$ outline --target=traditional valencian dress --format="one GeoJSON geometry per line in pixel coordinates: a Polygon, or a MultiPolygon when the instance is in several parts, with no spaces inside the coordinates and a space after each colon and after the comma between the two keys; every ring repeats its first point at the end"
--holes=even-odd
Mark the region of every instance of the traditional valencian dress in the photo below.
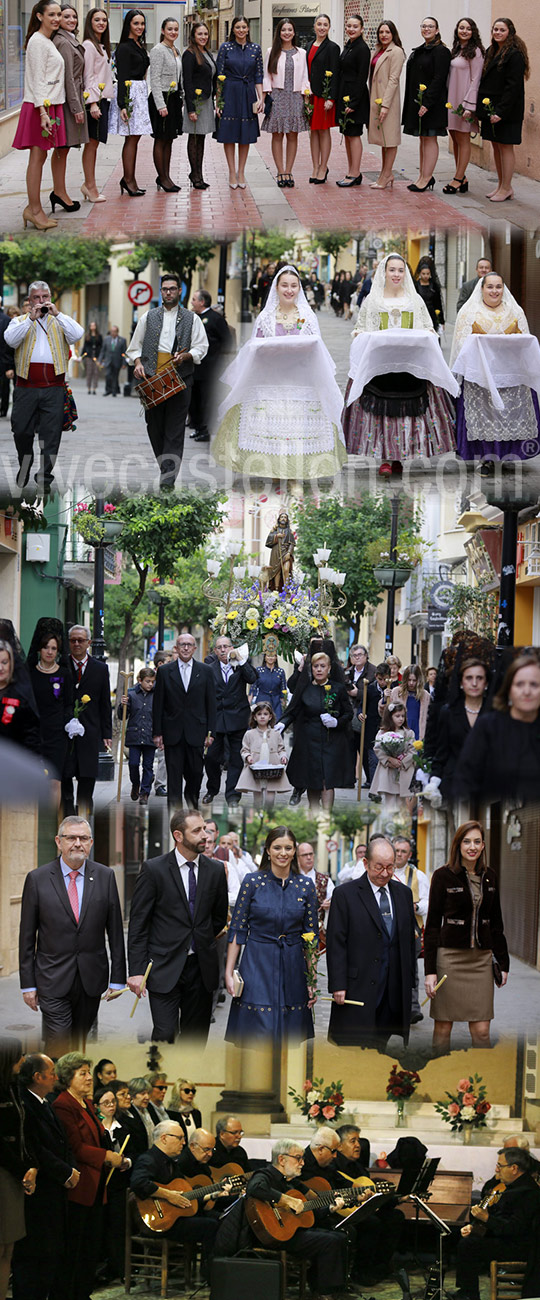
{"type": "MultiPolygon", "coordinates": [[[[234,471],[267,478],[304,479],[335,476],[347,458],[340,421],[342,397],[334,376],[336,367],[322,339],[317,319],[300,286],[296,314],[289,323],[278,320],[277,276],[272,283],[267,304],[254,323],[252,336],[222,376],[222,381],[232,389],[219,410],[220,424],[211,449],[216,462],[234,471]]],[[[280,268],[279,276],[288,270],[297,275],[295,267],[280,268]]]]}
{"type": "Polygon", "coordinates": [[[230,1042],[254,1039],[290,1039],[301,1041],[313,1037],[313,1019],[308,1004],[308,991],[302,934],[309,932],[318,933],[317,896],[313,884],[302,875],[292,874],[283,882],[268,869],[247,875],[242,884],[230,925],[229,940],[245,945],[239,968],[245,983],[241,997],[233,999],[225,1039],[230,1042]]]}
{"type": "Polygon", "coordinates": [[[402,296],[385,297],[386,257],[378,268],[369,294],[362,303],[353,332],[349,376],[342,419],[348,453],[372,457],[385,461],[409,460],[415,457],[431,458],[455,450],[455,419],[453,398],[459,389],[442,355],[427,307],[415,289],[410,272],[406,267],[402,296]]]}
{"type": "Polygon", "coordinates": [[[459,312],[456,321],[450,363],[452,370],[462,381],[462,390],[457,402],[456,440],[458,453],[465,461],[485,457],[495,459],[511,458],[526,460],[540,455],[540,414],[538,396],[540,385],[540,346],[536,337],[530,334],[525,314],[506,286],[500,306],[492,309],[484,303],[480,280],[469,299],[459,312]]]}

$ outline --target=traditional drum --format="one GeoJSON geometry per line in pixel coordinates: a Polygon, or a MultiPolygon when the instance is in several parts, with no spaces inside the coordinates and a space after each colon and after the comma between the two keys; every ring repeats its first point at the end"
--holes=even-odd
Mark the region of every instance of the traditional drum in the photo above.
{"type": "Polygon", "coordinates": [[[171,361],[159,369],[154,376],[146,377],[135,385],[138,395],[145,410],[151,409],[165,401],[173,395],[185,389],[186,385],[178,374],[175,363],[171,361]]]}

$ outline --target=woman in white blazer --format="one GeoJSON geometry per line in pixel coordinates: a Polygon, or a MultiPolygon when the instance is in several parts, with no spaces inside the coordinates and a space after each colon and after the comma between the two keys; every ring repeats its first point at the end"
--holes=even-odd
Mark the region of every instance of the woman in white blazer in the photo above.
{"type": "Polygon", "coordinates": [[[310,87],[305,50],[296,45],[296,32],[293,22],[289,18],[278,21],[273,43],[266,53],[263,87],[265,97],[265,114],[262,129],[272,134],[272,154],[277,170],[277,183],[280,188],[295,187],[292,173],[297,151],[299,133],[310,129],[305,111],[303,92],[310,87]],[[286,138],[285,161],[283,154],[284,135],[286,138]]]}
{"type": "Polygon", "coordinates": [[[182,134],[183,127],[182,96],[182,66],[181,57],[175,43],[179,35],[179,24],[175,19],[167,18],[162,23],[160,41],[150,51],[150,83],[149,110],[154,140],[153,157],[156,170],[156,187],[166,192],[176,192],[181,188],[173,182],[170,176],[172,141],[182,134]]]}
{"type": "Polygon", "coordinates": [[[384,20],[377,29],[377,45],[371,60],[370,87],[370,115],[368,133],[368,143],[380,145],[382,152],[382,165],[380,175],[370,188],[384,189],[393,187],[392,170],[401,136],[400,76],[405,62],[405,55],[397,29],[392,21],[384,20]]]}

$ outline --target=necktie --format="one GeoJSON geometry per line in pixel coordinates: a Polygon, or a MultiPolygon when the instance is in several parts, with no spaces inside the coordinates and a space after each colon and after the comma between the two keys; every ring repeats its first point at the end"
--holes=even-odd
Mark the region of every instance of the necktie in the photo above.
{"type": "Polygon", "coordinates": [[[188,901],[191,915],[193,919],[196,897],[196,882],[195,869],[192,863],[189,867],[188,896],[188,901]]]}
{"type": "Polygon", "coordinates": [[[184,687],[187,691],[187,686],[188,684],[187,679],[188,667],[184,662],[181,666],[181,669],[184,687]]]}
{"type": "Polygon", "coordinates": [[[379,906],[387,932],[390,936],[392,927],[392,919],[389,899],[385,887],[379,887],[379,906]]]}
{"type": "Polygon", "coordinates": [[[77,663],[77,683],[80,684],[82,679],[82,665],[79,661],[79,663],[77,663]]]}
{"type": "Polygon", "coordinates": [[[70,882],[68,888],[68,898],[77,923],[79,920],[79,902],[76,881],[79,874],[78,870],[69,870],[70,882]]]}

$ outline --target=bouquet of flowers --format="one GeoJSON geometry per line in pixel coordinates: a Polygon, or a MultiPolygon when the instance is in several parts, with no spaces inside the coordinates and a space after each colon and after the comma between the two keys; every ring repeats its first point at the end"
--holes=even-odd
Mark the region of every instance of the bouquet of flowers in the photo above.
{"type": "Polygon", "coordinates": [[[435,1103],[435,1109],[450,1126],[452,1130],[461,1132],[465,1129],[471,1130],[486,1126],[486,1117],[491,1108],[491,1104],[486,1098],[486,1088],[478,1074],[462,1078],[458,1083],[456,1093],[452,1094],[446,1091],[448,1102],[435,1103]]]}
{"type": "Polygon", "coordinates": [[[343,1086],[341,1080],[325,1085],[322,1078],[316,1079],[312,1081],[308,1079],[304,1082],[302,1094],[289,1087],[288,1092],[303,1115],[317,1123],[329,1123],[337,1121],[344,1108],[343,1086]]]}
{"type": "Polygon", "coordinates": [[[232,589],[228,608],[220,607],[211,622],[213,633],[227,633],[235,644],[247,643],[251,653],[263,651],[263,637],[271,630],[277,634],[281,653],[285,659],[292,660],[295,649],[306,652],[311,636],[326,633],[329,617],[321,611],[319,591],[304,590],[292,580],[280,591],[263,591],[257,581],[252,584],[239,584],[232,589]]]}
{"type": "Polygon", "coordinates": [[[387,755],[391,757],[400,757],[406,752],[407,744],[403,731],[389,731],[381,734],[379,741],[380,746],[387,755]]]}
{"type": "Polygon", "coordinates": [[[312,92],[309,86],[302,91],[304,112],[305,117],[308,124],[310,123],[312,118],[314,109],[312,92]]]}
{"type": "Polygon", "coordinates": [[[404,1069],[399,1070],[395,1064],[392,1067],[386,1087],[386,1092],[389,1099],[398,1102],[405,1100],[413,1095],[420,1080],[420,1075],[415,1071],[404,1069]]]}

